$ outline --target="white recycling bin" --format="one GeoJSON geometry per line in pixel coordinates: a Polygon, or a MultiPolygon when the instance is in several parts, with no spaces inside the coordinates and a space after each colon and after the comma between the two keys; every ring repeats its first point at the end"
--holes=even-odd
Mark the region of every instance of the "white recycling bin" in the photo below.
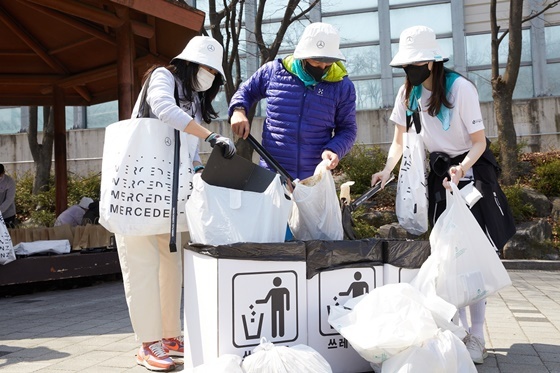
{"type": "Polygon", "coordinates": [[[186,369],[211,361],[225,354],[233,354],[243,357],[251,353],[263,337],[276,345],[292,346],[298,344],[307,344],[307,306],[305,244],[301,242],[289,242],[285,243],[238,243],[229,245],[213,246],[195,244],[187,245],[184,252],[184,317],[185,339],[185,361],[186,369]]]}

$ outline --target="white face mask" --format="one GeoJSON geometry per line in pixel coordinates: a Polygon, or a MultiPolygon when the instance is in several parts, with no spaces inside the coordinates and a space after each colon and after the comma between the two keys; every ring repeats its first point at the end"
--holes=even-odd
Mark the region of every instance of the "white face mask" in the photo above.
{"type": "Polygon", "coordinates": [[[205,69],[201,67],[200,66],[197,75],[198,88],[194,90],[197,92],[203,92],[209,89],[212,85],[215,78],[215,76],[211,73],[205,69]]]}

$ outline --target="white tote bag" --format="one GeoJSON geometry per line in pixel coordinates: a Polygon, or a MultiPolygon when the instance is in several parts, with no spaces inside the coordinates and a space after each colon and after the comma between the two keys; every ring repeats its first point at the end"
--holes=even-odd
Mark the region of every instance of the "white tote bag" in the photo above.
{"type": "Polygon", "coordinates": [[[396,201],[396,214],[400,225],[408,232],[415,235],[419,235],[425,233],[428,229],[428,200],[426,170],[425,153],[424,145],[420,135],[416,133],[414,129],[403,134],[403,154],[398,179],[396,201]]]}
{"type": "Polygon", "coordinates": [[[336,187],[331,172],[326,167],[326,161],[323,161],[317,166],[313,176],[307,178],[302,181],[297,182],[293,194],[294,204],[289,222],[289,226],[295,238],[299,240],[343,240],[342,215],[336,191],[336,187]]]}
{"type": "Polygon", "coordinates": [[[12,242],[11,237],[5,223],[1,213],[0,214],[0,265],[4,265],[13,261],[16,260],[16,256],[12,242]]]}
{"type": "MultiPolygon", "coordinates": [[[[157,119],[149,118],[135,118],[114,123],[106,128],[103,154],[100,205],[100,224],[111,232],[124,235],[141,236],[169,233],[171,219],[174,141],[174,129],[157,119]]],[[[198,139],[181,131],[181,141],[177,219],[177,232],[187,231],[187,224],[184,207],[192,188],[192,159],[198,139]]]]}
{"type": "Polygon", "coordinates": [[[276,242],[284,242],[287,224],[292,205],[292,201],[285,195],[285,189],[280,180],[280,176],[276,175],[274,179],[263,193],[233,189],[211,185],[203,181],[199,173],[193,177],[194,188],[193,192],[186,204],[187,216],[191,242],[209,245],[222,245],[240,242],[255,242],[259,243],[276,242]]]}
{"type": "Polygon", "coordinates": [[[479,301],[511,284],[510,277],[498,256],[493,246],[464,201],[457,186],[451,182],[453,194],[447,191],[447,202],[446,209],[439,217],[430,235],[431,255],[421,268],[415,280],[417,283],[428,282],[421,279],[435,276],[435,291],[438,296],[459,308],[479,301]]]}

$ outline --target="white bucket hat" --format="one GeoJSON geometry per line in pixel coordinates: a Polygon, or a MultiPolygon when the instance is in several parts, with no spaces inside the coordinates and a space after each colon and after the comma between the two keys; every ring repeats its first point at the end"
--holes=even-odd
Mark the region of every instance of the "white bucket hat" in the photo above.
{"type": "Polygon", "coordinates": [[[182,52],[172,59],[180,59],[200,64],[216,70],[221,74],[224,81],[225,81],[225,76],[222,65],[223,51],[223,47],[213,38],[206,36],[194,36],[188,43],[182,52]]]}
{"type": "Polygon", "coordinates": [[[431,61],[444,62],[448,61],[448,57],[444,56],[436,40],[435,32],[431,28],[424,26],[413,26],[402,31],[399,42],[399,50],[392,60],[390,65],[394,67],[399,67],[410,64],[420,62],[431,61]]]}
{"type": "Polygon", "coordinates": [[[95,201],[92,199],[88,197],[84,197],[80,199],[79,206],[84,209],[88,209],[90,204],[95,201]]]}
{"type": "Polygon", "coordinates": [[[332,25],[325,23],[318,22],[310,24],[306,27],[295,49],[293,56],[296,59],[315,59],[324,62],[335,62],[340,60],[345,61],[345,58],[339,49],[340,37],[337,30],[332,25]]]}

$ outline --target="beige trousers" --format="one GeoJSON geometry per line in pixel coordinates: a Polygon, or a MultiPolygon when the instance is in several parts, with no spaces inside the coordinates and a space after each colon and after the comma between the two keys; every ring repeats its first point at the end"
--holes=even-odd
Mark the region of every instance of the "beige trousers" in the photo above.
{"type": "Polygon", "coordinates": [[[171,253],[169,249],[169,233],[151,236],[129,236],[115,235],[124,284],[125,294],[132,326],[137,340],[141,342],[148,342],[157,341],[163,338],[173,338],[181,335],[181,316],[180,307],[182,287],[182,279],[181,242],[180,235],[177,236],[177,252],[171,253]]]}

